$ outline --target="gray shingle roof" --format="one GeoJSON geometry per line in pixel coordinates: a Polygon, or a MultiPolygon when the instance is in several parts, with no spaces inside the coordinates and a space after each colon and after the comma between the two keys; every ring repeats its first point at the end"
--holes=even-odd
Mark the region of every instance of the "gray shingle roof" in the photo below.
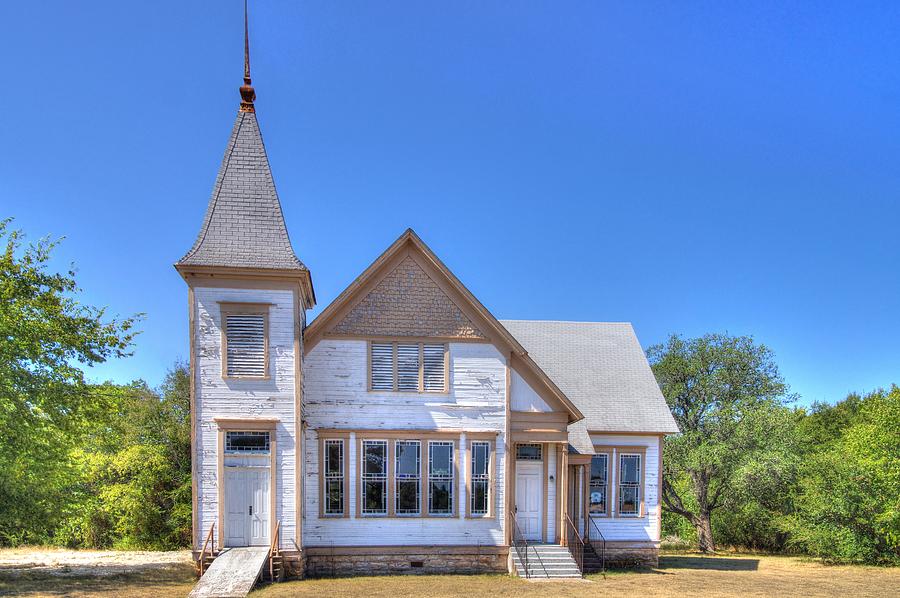
{"type": "Polygon", "coordinates": [[[502,324],[528,352],[535,361],[586,417],[569,426],[571,445],[580,452],[592,452],[586,431],[668,433],[677,433],[678,429],[630,323],[613,323],[501,320],[502,324]]]}
{"type": "Polygon", "coordinates": [[[240,111],[237,116],[214,187],[203,223],[193,247],[177,264],[185,265],[306,270],[305,266],[296,256],[291,246],[255,112],[240,111]]]}

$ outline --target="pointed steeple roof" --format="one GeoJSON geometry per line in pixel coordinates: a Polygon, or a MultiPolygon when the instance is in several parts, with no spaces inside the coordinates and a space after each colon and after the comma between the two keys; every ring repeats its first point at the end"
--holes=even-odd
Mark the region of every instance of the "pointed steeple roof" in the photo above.
{"type": "Polygon", "coordinates": [[[294,252],[287,231],[254,108],[255,92],[251,85],[249,62],[249,41],[245,3],[245,37],[244,84],[240,89],[242,100],[199,234],[192,248],[175,266],[203,266],[307,271],[294,252]]]}

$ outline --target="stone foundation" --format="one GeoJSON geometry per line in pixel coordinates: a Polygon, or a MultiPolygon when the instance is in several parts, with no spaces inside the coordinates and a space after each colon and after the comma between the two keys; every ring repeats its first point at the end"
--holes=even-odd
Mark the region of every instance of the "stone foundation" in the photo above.
{"type": "MultiPolygon", "coordinates": [[[[608,541],[606,545],[605,554],[607,567],[622,567],[626,568],[639,567],[657,567],[659,558],[659,548],[657,543],[651,542],[622,542],[608,541]]],[[[598,543],[593,543],[598,555],[602,546],[598,543]]]]}
{"type": "Polygon", "coordinates": [[[335,547],[333,554],[329,548],[311,549],[306,552],[306,576],[313,577],[368,575],[428,574],[440,574],[507,573],[508,552],[506,548],[494,547],[403,547],[380,547],[376,548],[348,547],[335,547]]]}

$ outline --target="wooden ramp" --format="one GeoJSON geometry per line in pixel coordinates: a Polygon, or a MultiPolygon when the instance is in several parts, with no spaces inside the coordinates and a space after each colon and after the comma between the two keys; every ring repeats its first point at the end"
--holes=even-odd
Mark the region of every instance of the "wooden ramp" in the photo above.
{"type": "Polygon", "coordinates": [[[265,547],[226,548],[213,562],[189,594],[189,598],[244,598],[254,586],[264,567],[267,559],[269,549],[265,547]]]}

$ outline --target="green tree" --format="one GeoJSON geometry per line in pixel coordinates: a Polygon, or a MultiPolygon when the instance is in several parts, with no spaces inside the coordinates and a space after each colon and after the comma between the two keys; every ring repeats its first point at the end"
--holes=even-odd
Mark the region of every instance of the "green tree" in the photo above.
{"type": "Polygon", "coordinates": [[[735,499],[739,490],[752,491],[753,486],[768,484],[772,465],[789,473],[792,442],[788,422],[792,413],[783,405],[791,399],[769,349],[747,337],[710,334],[689,340],[673,334],[666,343],[649,348],[648,356],[657,379],[682,433],[666,440],[664,452],[663,508],[688,520],[696,531],[700,551],[715,551],[715,543],[711,519],[714,512],[735,499]]]}
{"type": "MultiPolygon", "coordinates": [[[[836,562],[857,562],[879,564],[900,564],[900,415],[900,388],[894,386],[890,392],[879,391],[862,398],[851,396],[849,407],[839,403],[824,420],[830,422],[841,419],[851,407],[856,416],[848,424],[835,429],[840,435],[804,458],[795,504],[797,508],[790,527],[793,544],[811,554],[836,562]]],[[[822,427],[815,426],[814,438],[822,427]]]]}
{"type": "Polygon", "coordinates": [[[59,506],[64,498],[61,494],[72,474],[65,457],[74,436],[81,430],[95,408],[82,369],[110,358],[127,356],[134,338],[136,317],[121,319],[107,317],[104,309],[81,304],[78,299],[79,290],[73,269],[64,274],[50,271],[49,262],[56,243],[46,238],[25,246],[22,232],[8,229],[11,220],[0,221],[0,246],[6,245],[0,256],[0,544],[43,539],[59,517],[59,506]]]}

